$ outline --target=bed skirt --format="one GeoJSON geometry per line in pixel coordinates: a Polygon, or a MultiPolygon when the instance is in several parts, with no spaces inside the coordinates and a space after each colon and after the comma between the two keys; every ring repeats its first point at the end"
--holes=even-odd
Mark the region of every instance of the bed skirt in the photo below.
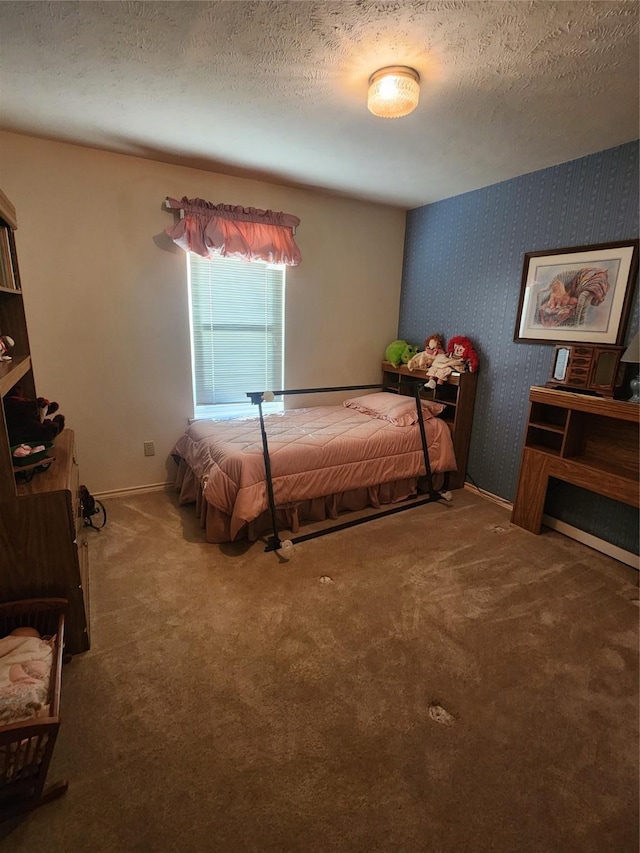
{"type": "MultiPolygon", "coordinates": [[[[292,503],[277,507],[276,516],[279,530],[298,534],[301,524],[337,519],[340,514],[401,502],[427,490],[426,479],[413,477],[363,488],[356,489],[292,503]]],[[[247,540],[251,542],[272,533],[271,513],[267,511],[242,527],[233,540],[230,534],[231,516],[210,505],[204,500],[200,481],[184,460],[179,459],[175,485],[180,505],[195,503],[196,514],[201,527],[205,529],[207,542],[218,544],[233,541],[247,540]]],[[[434,489],[442,489],[444,480],[444,474],[433,474],[434,489]]]]}

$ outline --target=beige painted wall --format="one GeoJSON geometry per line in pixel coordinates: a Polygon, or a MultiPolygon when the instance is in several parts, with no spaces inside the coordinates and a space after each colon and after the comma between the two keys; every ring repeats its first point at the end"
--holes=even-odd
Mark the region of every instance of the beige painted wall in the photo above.
{"type": "Polygon", "coordinates": [[[288,211],[302,219],[296,238],[302,254],[302,265],[287,271],[286,347],[285,366],[287,388],[378,383],[383,349],[397,334],[405,222],[404,210],[297,189],[0,132],[0,186],[16,207],[18,218],[17,242],[38,394],[58,401],[76,438],[82,479],[94,494],[171,481],[175,468],[168,454],[193,412],[185,255],[163,235],[173,215],[162,208],[164,197],[199,197],[212,201],[288,211]],[[143,441],[154,440],[157,455],[144,458],[143,441]]]}

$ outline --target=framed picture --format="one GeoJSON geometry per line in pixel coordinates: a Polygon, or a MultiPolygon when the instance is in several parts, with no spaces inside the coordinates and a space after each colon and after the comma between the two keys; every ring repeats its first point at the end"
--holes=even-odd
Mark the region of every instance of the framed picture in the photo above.
{"type": "Polygon", "coordinates": [[[638,239],[605,244],[525,253],[521,287],[514,340],[517,342],[580,343],[622,345],[638,266],[638,239]]]}

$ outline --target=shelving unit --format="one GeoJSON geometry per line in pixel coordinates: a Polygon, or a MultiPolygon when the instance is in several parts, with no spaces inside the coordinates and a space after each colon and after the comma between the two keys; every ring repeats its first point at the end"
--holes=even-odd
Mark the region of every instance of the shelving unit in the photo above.
{"type": "Polygon", "coordinates": [[[534,533],[540,533],[545,499],[549,478],[553,477],[632,506],[639,507],[639,441],[640,407],[634,403],[533,386],[530,390],[530,406],[518,486],[512,516],[513,523],[534,533]]]}
{"type": "MultiPolygon", "coordinates": [[[[439,417],[447,422],[451,431],[458,470],[449,474],[449,489],[454,490],[464,487],[473,419],[478,373],[452,373],[446,382],[432,390],[424,389],[423,394],[425,398],[444,404],[445,408],[439,417]]],[[[404,377],[426,382],[428,378],[425,371],[417,370],[411,371],[404,365],[397,367],[388,362],[382,361],[383,383],[405,394],[411,394],[410,384],[402,381],[404,377]]]]}
{"type": "Polygon", "coordinates": [[[540,403],[532,403],[526,439],[527,446],[534,447],[547,452],[561,454],[563,443],[566,432],[567,410],[559,407],[541,405],[540,403]]]}
{"type": "Polygon", "coordinates": [[[0,363],[0,551],[2,558],[0,597],[1,602],[40,597],[68,599],[65,650],[72,655],[87,650],[90,644],[88,551],[79,499],[79,471],[76,458],[74,432],[68,428],[56,437],[50,456],[54,457],[47,470],[36,472],[28,483],[15,475],[5,417],[4,398],[19,382],[23,395],[31,399],[37,396],[34,378],[14,233],[17,227],[16,211],[8,198],[0,190],[0,274],[2,282],[12,281],[15,286],[0,286],[0,333],[10,335],[15,342],[10,361],[0,363]],[[11,265],[11,276],[6,275],[7,263],[11,265]]]}

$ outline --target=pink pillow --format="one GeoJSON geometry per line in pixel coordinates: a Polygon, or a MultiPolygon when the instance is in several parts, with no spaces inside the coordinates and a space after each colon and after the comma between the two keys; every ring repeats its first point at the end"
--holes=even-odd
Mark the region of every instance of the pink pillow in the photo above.
{"type": "MultiPolygon", "coordinates": [[[[375,418],[382,419],[396,426],[409,426],[419,422],[414,398],[388,392],[377,392],[343,401],[343,405],[375,418]]],[[[423,400],[422,405],[423,418],[428,419],[441,413],[446,405],[423,400]]]]}

